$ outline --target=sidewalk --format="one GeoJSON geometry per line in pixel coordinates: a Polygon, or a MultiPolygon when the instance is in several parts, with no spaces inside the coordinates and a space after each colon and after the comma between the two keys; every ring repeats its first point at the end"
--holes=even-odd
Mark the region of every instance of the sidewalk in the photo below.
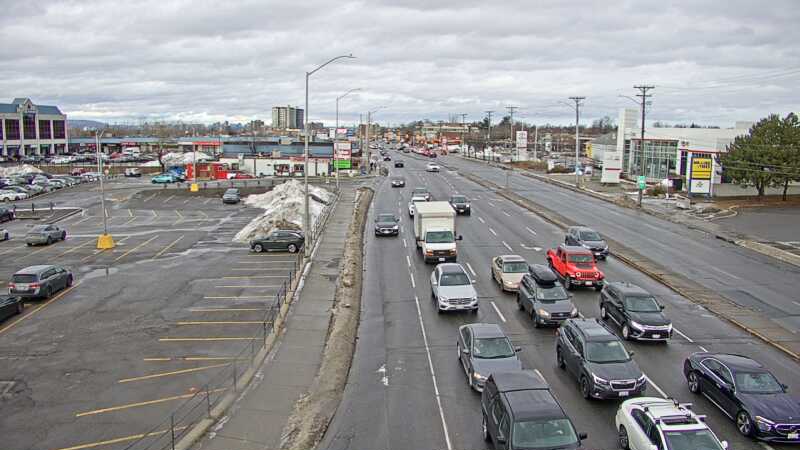
{"type": "Polygon", "coordinates": [[[193,448],[206,450],[256,450],[278,449],[281,445],[282,432],[298,399],[305,394],[318,372],[328,329],[345,242],[354,211],[355,187],[343,184],[339,200],[322,234],[299,297],[291,307],[283,334],[273,350],[257,373],[252,384],[246,389],[227,414],[193,448]]]}

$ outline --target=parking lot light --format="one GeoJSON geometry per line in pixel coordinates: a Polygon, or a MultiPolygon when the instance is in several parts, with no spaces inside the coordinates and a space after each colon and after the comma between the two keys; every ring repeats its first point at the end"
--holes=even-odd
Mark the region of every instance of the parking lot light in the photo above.
{"type": "Polygon", "coordinates": [[[113,249],[115,245],[113,238],[108,232],[105,202],[103,162],[100,149],[101,148],[100,141],[101,136],[110,136],[110,134],[104,134],[103,130],[97,130],[96,135],[96,154],[98,169],[100,186],[101,204],[101,212],[103,220],[103,233],[98,237],[97,244],[97,249],[104,250],[113,249]]]}

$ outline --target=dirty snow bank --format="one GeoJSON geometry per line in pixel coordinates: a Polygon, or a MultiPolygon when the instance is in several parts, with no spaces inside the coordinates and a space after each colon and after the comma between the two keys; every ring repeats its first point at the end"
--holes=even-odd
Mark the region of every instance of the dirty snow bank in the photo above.
{"type": "MultiPolygon", "coordinates": [[[[243,201],[246,205],[266,210],[237,233],[232,241],[247,243],[253,238],[268,235],[272,230],[282,228],[301,229],[304,211],[304,186],[299,180],[290,180],[277,186],[272,190],[263,194],[248,195],[243,201]]],[[[325,207],[333,201],[334,195],[325,189],[311,185],[309,185],[309,207],[312,223],[316,222],[317,218],[321,215],[325,207]]]]}
{"type": "MultiPolygon", "coordinates": [[[[162,160],[166,167],[177,166],[188,164],[190,164],[195,161],[193,152],[171,152],[163,155],[162,160]]],[[[215,158],[201,152],[196,152],[196,161],[198,162],[212,160],[215,158]]]]}
{"type": "Polygon", "coordinates": [[[0,168],[0,177],[10,177],[14,176],[30,174],[43,173],[43,171],[31,165],[23,164],[23,165],[11,167],[4,167],[0,168]]]}

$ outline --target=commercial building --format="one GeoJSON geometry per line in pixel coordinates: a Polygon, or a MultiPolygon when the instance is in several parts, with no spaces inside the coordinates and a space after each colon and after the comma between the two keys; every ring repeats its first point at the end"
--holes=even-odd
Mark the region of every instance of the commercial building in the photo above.
{"type": "Polygon", "coordinates": [[[66,115],[61,112],[57,106],[43,105],[37,105],[27,98],[16,98],[10,103],[0,103],[0,147],[3,157],[15,159],[26,156],[62,154],[66,152],[68,138],[66,120],[66,115]]]}
{"type": "Polygon", "coordinates": [[[272,127],[275,129],[304,129],[304,109],[290,106],[274,106],[272,109],[272,127]]]}

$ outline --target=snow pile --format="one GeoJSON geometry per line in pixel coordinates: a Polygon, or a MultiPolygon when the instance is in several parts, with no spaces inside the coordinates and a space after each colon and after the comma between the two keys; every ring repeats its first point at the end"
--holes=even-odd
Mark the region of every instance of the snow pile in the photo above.
{"type": "Polygon", "coordinates": [[[34,174],[43,173],[43,171],[33,166],[27,164],[23,164],[23,165],[11,167],[4,167],[0,168],[0,177],[9,177],[30,174],[34,174]]]}
{"type": "MultiPolygon", "coordinates": [[[[272,190],[263,194],[250,195],[243,200],[246,205],[265,209],[264,213],[254,219],[237,233],[233,241],[246,243],[256,237],[266,236],[276,229],[301,229],[304,215],[304,186],[299,180],[290,180],[277,186],[272,190]]],[[[330,191],[309,184],[309,208],[312,225],[317,219],[323,212],[325,207],[333,201],[334,196],[330,191]]]]}
{"type": "Polygon", "coordinates": [[[186,164],[190,164],[196,161],[198,162],[212,160],[215,158],[201,152],[196,152],[196,160],[193,152],[188,152],[184,153],[180,152],[171,152],[163,155],[161,159],[166,167],[178,166],[182,166],[186,164]]]}

